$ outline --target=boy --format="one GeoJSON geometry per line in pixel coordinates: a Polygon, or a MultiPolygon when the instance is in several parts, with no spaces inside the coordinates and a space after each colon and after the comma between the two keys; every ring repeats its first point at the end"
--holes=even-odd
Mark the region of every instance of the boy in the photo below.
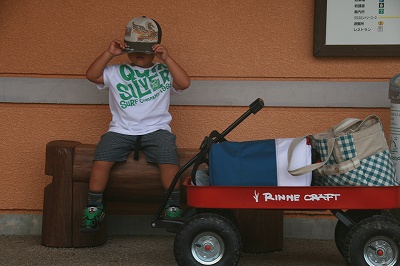
{"type": "MultiPolygon", "coordinates": [[[[86,73],[87,79],[97,84],[98,90],[109,88],[109,104],[112,117],[108,132],[103,135],[97,146],[90,178],[87,208],[83,212],[81,231],[90,231],[97,230],[100,221],[104,219],[105,214],[103,210],[102,197],[108,181],[110,169],[115,162],[125,161],[131,151],[135,149],[135,156],[139,148],[143,150],[147,161],[158,165],[160,169],[161,181],[163,188],[167,189],[179,169],[176,149],[175,136],[171,131],[169,124],[172,118],[168,111],[170,102],[170,94],[187,89],[190,84],[190,78],[184,69],[170,56],[166,47],[160,44],[162,32],[158,22],[144,16],[131,19],[126,28],[124,42],[117,40],[112,41],[108,48],[90,65],[86,73]],[[131,63],[119,65],[107,65],[113,57],[122,55],[126,52],[131,63]],[[156,55],[164,64],[152,63],[156,55]]],[[[179,207],[180,200],[179,185],[177,185],[168,201],[165,216],[170,217],[178,217],[181,211],[179,207]]]]}

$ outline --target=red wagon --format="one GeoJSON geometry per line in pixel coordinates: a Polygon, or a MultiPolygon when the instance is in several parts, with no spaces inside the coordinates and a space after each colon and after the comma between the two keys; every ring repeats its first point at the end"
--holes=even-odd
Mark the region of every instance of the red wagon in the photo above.
{"type": "Polygon", "coordinates": [[[174,247],[174,253],[178,265],[192,266],[205,265],[237,265],[240,257],[242,243],[240,234],[237,228],[237,222],[231,210],[236,209],[324,210],[330,210],[338,219],[335,229],[335,242],[339,251],[349,265],[383,265],[392,266],[400,264],[400,222],[391,214],[390,210],[400,208],[400,186],[374,187],[324,187],[308,186],[304,187],[226,186],[194,186],[190,177],[183,182],[187,190],[187,204],[190,208],[185,219],[164,219],[161,215],[170,194],[178,181],[181,174],[200,159],[207,152],[210,145],[220,141],[234,128],[250,114],[255,113],[263,107],[262,99],[258,99],[250,105],[250,109],[221,134],[214,131],[206,138],[201,147],[201,151],[178,172],[167,193],[163,203],[160,207],[152,224],[153,227],[163,227],[176,232],[174,247]]]}

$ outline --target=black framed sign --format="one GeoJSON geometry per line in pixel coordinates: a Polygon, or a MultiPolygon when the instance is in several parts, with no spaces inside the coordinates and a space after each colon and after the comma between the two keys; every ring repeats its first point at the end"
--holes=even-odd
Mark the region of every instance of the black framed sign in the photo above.
{"type": "Polygon", "coordinates": [[[314,21],[314,41],[313,54],[318,57],[327,56],[400,56],[400,0],[315,0],[314,21]]]}

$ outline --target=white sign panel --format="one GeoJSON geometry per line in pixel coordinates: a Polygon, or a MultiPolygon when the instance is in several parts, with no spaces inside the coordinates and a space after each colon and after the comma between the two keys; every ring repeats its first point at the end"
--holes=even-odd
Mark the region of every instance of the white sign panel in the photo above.
{"type": "Polygon", "coordinates": [[[327,0],[326,33],[326,45],[396,45],[400,44],[400,0],[327,0]]]}

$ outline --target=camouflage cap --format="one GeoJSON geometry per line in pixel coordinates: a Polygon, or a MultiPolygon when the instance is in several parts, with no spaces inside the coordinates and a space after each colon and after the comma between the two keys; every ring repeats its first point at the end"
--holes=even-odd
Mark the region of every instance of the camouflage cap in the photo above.
{"type": "Polygon", "coordinates": [[[154,44],[161,43],[161,39],[162,33],[160,25],[156,21],[145,16],[133,18],[127,25],[125,31],[125,35],[124,40],[128,47],[124,51],[128,53],[136,52],[153,53],[152,47],[154,44]]]}

